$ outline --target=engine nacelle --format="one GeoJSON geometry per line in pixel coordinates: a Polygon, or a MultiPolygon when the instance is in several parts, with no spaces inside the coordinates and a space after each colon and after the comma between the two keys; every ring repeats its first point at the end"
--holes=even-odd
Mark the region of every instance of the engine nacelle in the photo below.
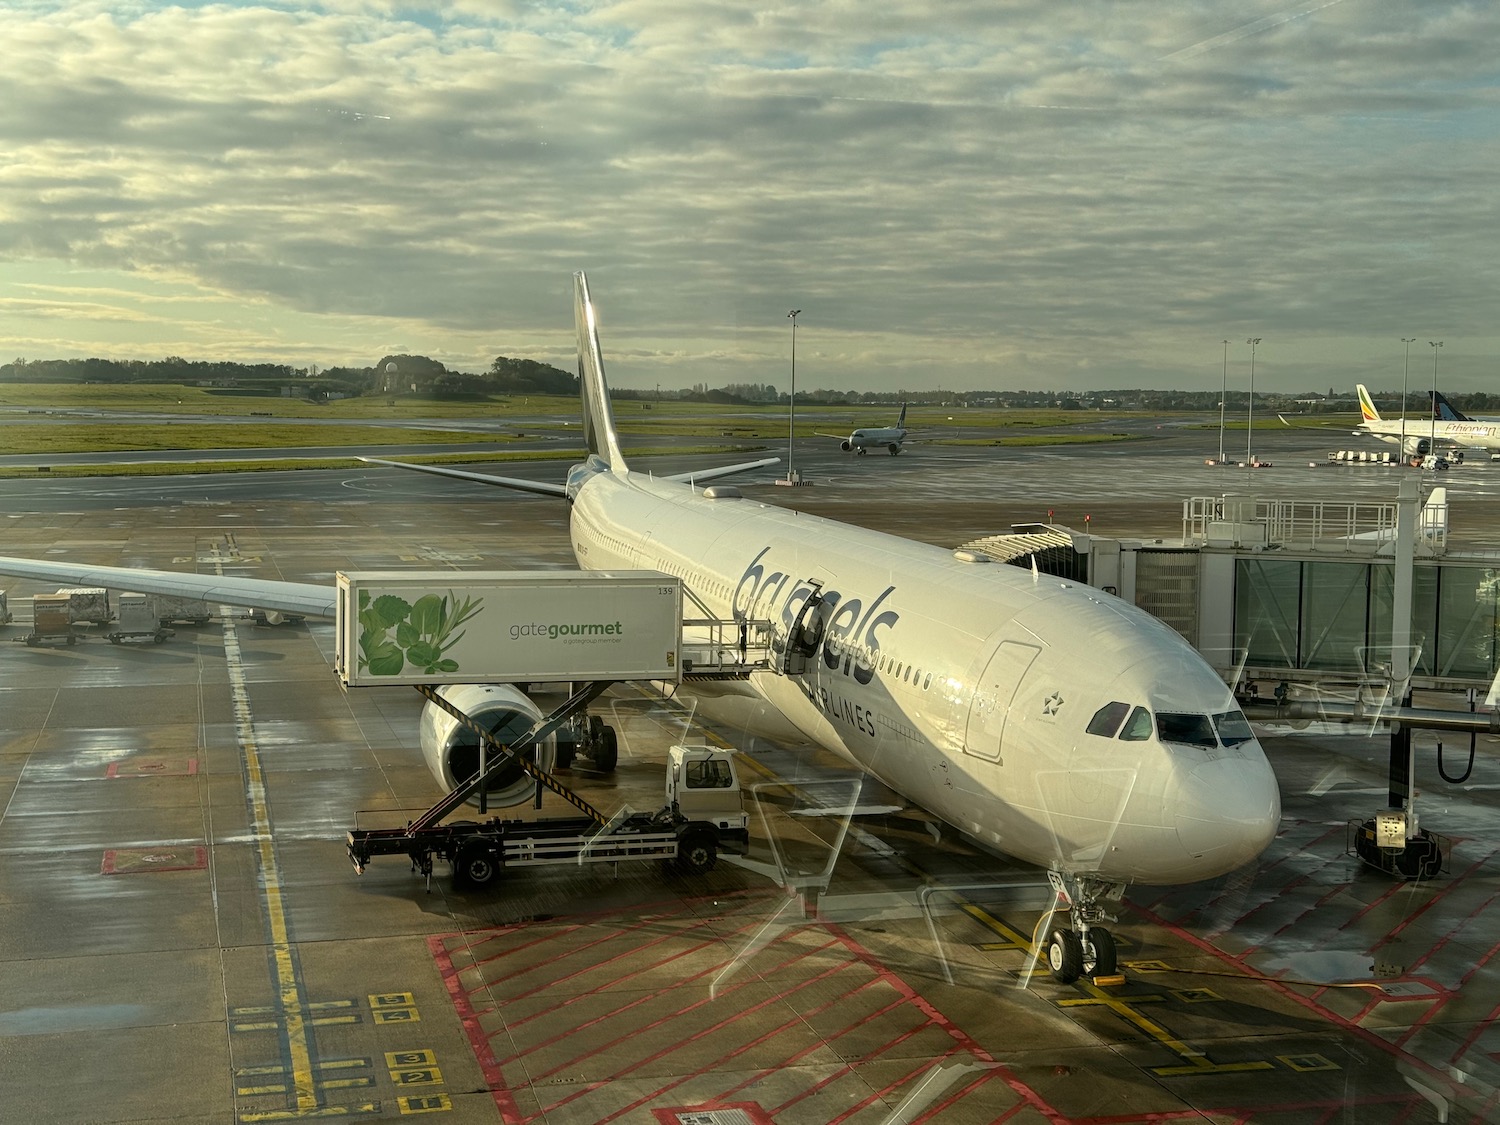
{"type": "Polygon", "coordinates": [[[853,449],[853,445],[851,441],[847,439],[843,439],[840,443],[840,447],[842,451],[847,452],[851,451],[853,449]]]}
{"type": "Polygon", "coordinates": [[[1404,451],[1407,456],[1424,457],[1432,452],[1430,440],[1425,437],[1407,436],[1404,446],[1404,451]]]}
{"type": "MultiPolygon", "coordinates": [[[[502,745],[525,733],[544,717],[543,712],[521,691],[510,685],[447,685],[437,689],[440,695],[491,733],[502,745]]],[[[450,791],[479,772],[480,739],[444,710],[429,701],[422,710],[419,726],[420,742],[426,764],[445,791],[450,791]]],[[[488,804],[500,806],[516,805],[532,798],[536,783],[513,759],[498,768],[492,768],[486,787],[488,804]]],[[[528,759],[549,773],[555,766],[556,741],[554,736],[524,752],[528,759]]],[[[477,790],[468,803],[477,805],[479,797],[477,790]]]]}

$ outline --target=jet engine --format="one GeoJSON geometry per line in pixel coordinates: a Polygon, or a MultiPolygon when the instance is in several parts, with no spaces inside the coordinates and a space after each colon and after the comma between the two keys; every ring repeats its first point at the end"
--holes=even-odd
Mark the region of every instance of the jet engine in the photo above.
{"type": "Polygon", "coordinates": [[[842,451],[847,452],[851,451],[853,448],[852,442],[847,439],[843,439],[840,443],[840,447],[842,451]]]}
{"type": "MultiPolygon", "coordinates": [[[[503,745],[524,734],[545,716],[525,694],[511,685],[448,685],[437,689],[441,696],[487,730],[503,745]]],[[[446,792],[477,774],[479,768],[480,738],[444,710],[429,701],[422,710],[419,726],[421,748],[427,765],[446,792]]],[[[491,771],[486,787],[488,805],[513,806],[531,798],[536,784],[512,758],[491,771]]],[[[551,737],[523,752],[530,761],[549,772],[555,767],[556,737],[551,737]]],[[[477,790],[468,803],[478,804],[477,790]]]]}
{"type": "Polygon", "coordinates": [[[1427,437],[1408,436],[1405,441],[1403,449],[1407,456],[1424,457],[1432,452],[1431,443],[1427,437]]]}

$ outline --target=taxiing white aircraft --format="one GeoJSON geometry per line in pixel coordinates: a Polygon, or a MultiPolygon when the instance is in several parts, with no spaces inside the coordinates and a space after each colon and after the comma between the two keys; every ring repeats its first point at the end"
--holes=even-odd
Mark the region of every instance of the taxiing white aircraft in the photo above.
{"type": "MultiPolygon", "coordinates": [[[[1280,814],[1278,784],[1260,745],[1222,680],[1176,631],[1113,595],[1036,572],[754,501],[728,486],[699,487],[700,481],[744,465],[671,479],[631,470],[622,452],[613,421],[588,285],[581,272],[574,283],[587,457],[560,486],[421,465],[402,468],[567,497],[574,554],[584,569],[650,568],[678,575],[704,605],[724,619],[773,622],[780,648],[777,662],[740,680],[683,686],[729,693],[727,704],[794,727],[810,741],[838,753],[984,846],[1045,867],[1068,904],[1072,925],[1054,928],[1045,943],[1048,963],[1059,981],[1115,972],[1116,953],[1102,904],[1129,883],[1174,884],[1214,878],[1255,859],[1275,836],[1280,814]]],[[[217,598],[232,604],[333,615],[334,590],[319,586],[0,558],[0,573],[217,598]]],[[[450,784],[455,745],[424,740],[423,751],[438,778],[450,784]]],[[[514,686],[480,687],[515,713],[540,716],[538,708],[514,686]]]]}
{"type": "Polygon", "coordinates": [[[1419,457],[1436,453],[1435,444],[1445,442],[1458,446],[1500,451],[1500,421],[1462,418],[1451,419],[1440,417],[1445,406],[1449,413],[1457,414],[1445,400],[1434,404],[1432,414],[1425,417],[1407,418],[1404,425],[1401,419],[1381,418],[1364,384],[1357,384],[1357,390],[1362,416],[1360,428],[1353,433],[1374,436],[1383,441],[1401,446],[1404,456],[1419,457]]]}
{"type": "Polygon", "coordinates": [[[907,441],[909,432],[905,427],[907,404],[903,403],[896,424],[890,427],[857,428],[847,437],[819,432],[818,436],[833,438],[840,441],[840,448],[847,453],[851,451],[863,456],[872,448],[885,448],[892,457],[898,455],[907,441]]]}

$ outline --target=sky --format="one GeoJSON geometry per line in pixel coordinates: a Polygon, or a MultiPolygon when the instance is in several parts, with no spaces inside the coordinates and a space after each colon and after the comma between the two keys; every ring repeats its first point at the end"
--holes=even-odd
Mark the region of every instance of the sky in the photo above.
{"type": "Polygon", "coordinates": [[[1495,391],[1500,287],[1500,5],[1429,0],[1236,0],[916,0],[744,3],[739,0],[477,0],[187,5],[12,0],[0,9],[0,358],[159,357],[365,367],[389,353],[426,354],[459,371],[483,371],[498,354],[574,367],[570,273],[588,271],[611,382],[632,387],[790,383],[794,307],[799,389],[1237,388],[1254,384],[1264,390],[1430,387],[1495,391]]]}

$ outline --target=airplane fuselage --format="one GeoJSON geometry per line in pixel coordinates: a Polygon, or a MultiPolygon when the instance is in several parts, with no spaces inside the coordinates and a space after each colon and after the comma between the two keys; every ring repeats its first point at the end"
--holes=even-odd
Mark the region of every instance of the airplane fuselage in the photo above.
{"type": "MultiPolygon", "coordinates": [[[[1466,421],[1436,421],[1408,418],[1404,429],[1407,446],[1412,447],[1419,441],[1451,442],[1456,445],[1489,450],[1500,450],[1500,422],[1466,421]]],[[[1377,421],[1366,421],[1360,424],[1363,431],[1386,442],[1401,445],[1403,431],[1401,421],[1384,418],[1377,421]]]]}
{"type": "Polygon", "coordinates": [[[822,634],[804,672],[756,671],[745,689],[814,742],[841,754],[973,838],[997,850],[1053,869],[1126,881],[1180,883],[1222,874],[1258,855],[1275,833],[1280,808],[1275,778],[1255,738],[1188,745],[1159,739],[1150,717],[1238,714],[1222,681],[1179,635],[1144,612],[1100,591],[997,563],[965,561],[947,550],[740,498],[712,498],[689,486],[629,473],[597,472],[571,483],[573,550],[584,569],[651,568],[678,575],[707,606],[726,619],[771,620],[784,638],[815,589],[821,596],[822,634]],[[1087,730],[1107,705],[1147,710],[1148,735],[1132,740],[1087,730]]]}
{"type": "Polygon", "coordinates": [[[882,427],[880,428],[862,428],[854,430],[847,439],[841,442],[841,448],[846,452],[864,453],[871,449],[887,450],[893,453],[899,452],[905,441],[908,431],[901,427],[882,427]]]}

